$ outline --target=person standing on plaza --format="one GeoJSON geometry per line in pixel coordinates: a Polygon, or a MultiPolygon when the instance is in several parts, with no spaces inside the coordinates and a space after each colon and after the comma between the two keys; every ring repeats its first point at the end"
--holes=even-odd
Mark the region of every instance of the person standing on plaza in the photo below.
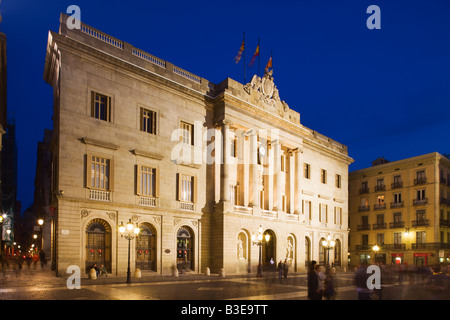
{"type": "Polygon", "coordinates": [[[432,300],[443,300],[447,299],[448,287],[447,289],[448,284],[448,280],[446,275],[441,272],[441,266],[438,264],[431,266],[432,273],[425,281],[425,288],[430,294],[432,300]]]}
{"type": "Polygon", "coordinates": [[[281,259],[280,262],[279,262],[277,267],[278,269],[278,278],[281,279],[282,277],[283,272],[284,268],[284,265],[281,259]]]}
{"type": "Polygon", "coordinates": [[[333,273],[331,268],[327,267],[326,271],[326,275],[324,283],[324,297],[328,300],[334,299],[335,294],[334,283],[333,273]]]}
{"type": "Polygon", "coordinates": [[[361,300],[371,300],[371,296],[372,292],[367,286],[367,281],[369,276],[367,272],[367,261],[363,261],[360,266],[357,270],[355,276],[356,284],[356,288],[358,295],[358,299],[361,300]]]}
{"type": "Polygon", "coordinates": [[[283,270],[283,274],[285,279],[287,278],[287,274],[288,274],[289,267],[287,259],[284,261],[283,270]]]}
{"type": "Polygon", "coordinates": [[[317,262],[313,260],[310,265],[307,276],[308,294],[308,298],[311,300],[320,300],[323,298],[322,297],[319,291],[319,281],[318,276],[316,272],[316,266],[317,262]]]}

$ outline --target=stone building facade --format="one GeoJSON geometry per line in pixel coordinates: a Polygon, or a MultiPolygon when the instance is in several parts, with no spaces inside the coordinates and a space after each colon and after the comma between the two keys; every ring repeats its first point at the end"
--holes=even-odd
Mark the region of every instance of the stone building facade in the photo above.
{"type": "Polygon", "coordinates": [[[120,224],[130,221],[141,229],[139,237],[131,242],[132,271],[138,267],[144,272],[168,274],[176,267],[181,270],[202,273],[209,267],[211,272],[242,273],[255,271],[259,261],[259,248],[250,238],[261,227],[271,240],[262,244],[262,261],[265,267],[273,257],[274,261],[287,260],[293,271],[303,271],[310,260],[324,261],[326,255],[338,265],[345,266],[347,262],[348,166],[353,161],[348,155],[347,147],[300,124],[300,115],[281,100],[271,70],[262,77],[254,76],[251,82],[244,85],[229,78],[215,84],[82,23],[80,29],[67,29],[67,16],[62,13],[59,33],[49,32],[44,78],[54,89],[54,103],[52,205],[55,209],[53,242],[55,264],[59,275],[65,274],[68,265],[78,265],[84,270],[93,263],[104,263],[111,273],[122,276],[126,272],[128,243],[117,231],[120,224]],[[335,240],[335,247],[330,251],[324,250],[321,240],[328,236],[335,240]]]}
{"type": "Polygon", "coordinates": [[[414,157],[391,162],[379,158],[371,167],[349,172],[349,187],[350,244],[349,248],[352,265],[358,265],[363,259],[371,263],[402,264],[424,266],[439,262],[444,263],[450,262],[450,159],[438,153],[431,153],[414,157]],[[375,244],[380,250],[374,250],[375,244]]]}

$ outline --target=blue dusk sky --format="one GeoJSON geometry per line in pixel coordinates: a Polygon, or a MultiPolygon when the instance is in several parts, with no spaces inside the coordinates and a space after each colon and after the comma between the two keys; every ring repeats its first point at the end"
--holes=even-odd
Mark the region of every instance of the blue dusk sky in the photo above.
{"type": "MultiPolygon", "coordinates": [[[[350,171],[370,166],[372,161],[381,156],[393,161],[432,152],[450,153],[450,0],[409,1],[391,0],[364,0],[234,1],[180,1],[166,0],[156,1],[12,0],[3,0],[0,5],[1,18],[0,29],[7,37],[8,83],[8,113],[15,116],[18,152],[18,197],[24,210],[32,204],[33,198],[37,143],[43,139],[45,128],[52,128],[52,88],[43,81],[43,74],[48,31],[58,31],[60,13],[65,12],[71,4],[81,8],[81,20],[87,24],[212,82],[219,83],[227,77],[244,83],[243,60],[237,65],[233,61],[240,47],[244,31],[246,40],[246,64],[250,62],[260,37],[261,50],[260,61],[261,74],[272,52],[274,80],[282,100],[301,114],[301,124],[348,146],[349,154],[355,161],[350,167],[350,171]],[[368,29],[366,22],[371,15],[366,12],[369,5],[376,5],[381,9],[380,18],[381,29],[368,29]]],[[[246,66],[246,82],[258,71],[258,61],[252,67],[246,66]]]]}

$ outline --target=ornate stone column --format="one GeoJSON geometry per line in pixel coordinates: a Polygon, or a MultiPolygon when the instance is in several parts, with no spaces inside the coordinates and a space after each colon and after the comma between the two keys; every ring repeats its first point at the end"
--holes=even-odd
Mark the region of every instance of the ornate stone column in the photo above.
{"type": "Polygon", "coordinates": [[[274,199],[274,205],[273,210],[277,211],[278,210],[282,210],[282,206],[281,183],[281,145],[278,139],[273,141],[272,141],[271,145],[273,149],[274,157],[273,162],[274,160],[274,172],[273,170],[274,178],[274,190],[273,195],[274,199]]]}
{"type": "Polygon", "coordinates": [[[257,158],[258,153],[257,150],[258,146],[257,141],[257,132],[252,129],[247,134],[250,140],[250,162],[249,166],[250,170],[249,201],[249,206],[255,207],[259,207],[258,196],[258,176],[257,167],[258,163],[257,158]]]}

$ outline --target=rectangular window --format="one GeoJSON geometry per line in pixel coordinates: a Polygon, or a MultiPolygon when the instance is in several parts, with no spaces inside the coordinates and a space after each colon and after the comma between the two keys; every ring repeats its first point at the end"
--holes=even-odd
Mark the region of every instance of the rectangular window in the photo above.
{"type": "Polygon", "coordinates": [[[328,205],[324,204],[319,204],[319,221],[322,222],[328,222],[328,205]]]}
{"type": "Polygon", "coordinates": [[[424,231],[420,231],[416,232],[416,243],[418,244],[422,244],[426,243],[426,232],[424,231]]]}
{"type": "Polygon", "coordinates": [[[325,169],[321,169],[321,182],[324,184],[328,183],[327,182],[327,171],[325,169]]]}
{"type": "Polygon", "coordinates": [[[111,122],[111,98],[105,95],[100,94],[93,91],[91,93],[91,116],[97,119],[103,120],[109,122],[111,122]]]}
{"type": "Polygon", "coordinates": [[[342,225],[342,208],[338,207],[335,207],[335,224],[338,225],[342,225]]]}
{"type": "Polygon", "coordinates": [[[383,245],[384,243],[384,234],[377,234],[377,244],[379,245],[383,245]]]}
{"type": "Polygon", "coordinates": [[[233,157],[237,157],[237,142],[235,138],[233,139],[231,139],[230,144],[231,144],[230,149],[230,156],[233,157]]]}
{"type": "Polygon", "coordinates": [[[94,156],[90,156],[90,187],[93,188],[103,190],[110,190],[110,160],[105,158],[94,156]]]}
{"type": "Polygon", "coordinates": [[[400,225],[400,224],[402,220],[402,216],[401,212],[394,212],[393,216],[394,220],[394,225],[400,225]]]}
{"type": "Polygon", "coordinates": [[[239,186],[237,185],[230,185],[230,200],[231,204],[236,205],[237,205],[239,200],[238,199],[238,194],[239,186]]]}
{"type": "Polygon", "coordinates": [[[310,179],[310,164],[305,163],[304,166],[304,178],[309,179],[310,179]]]}
{"type": "Polygon", "coordinates": [[[425,200],[425,189],[421,189],[423,190],[417,190],[416,193],[416,197],[417,195],[416,199],[419,200],[425,200]]]}
{"type": "Polygon", "coordinates": [[[312,202],[308,200],[303,200],[302,203],[303,208],[302,209],[303,214],[304,212],[305,218],[305,219],[310,220],[311,220],[311,216],[312,210],[311,212],[312,202]]]}
{"type": "Polygon", "coordinates": [[[194,145],[194,125],[181,121],[180,126],[181,130],[182,128],[182,133],[180,138],[182,143],[188,144],[190,145],[194,145]]]}
{"type": "Polygon", "coordinates": [[[341,176],[340,174],[336,174],[335,180],[336,182],[336,188],[341,188],[341,176]]]}
{"type": "Polygon", "coordinates": [[[140,187],[139,194],[145,196],[152,197],[156,197],[156,169],[154,168],[142,166],[141,165],[139,175],[140,183],[140,187]]]}
{"type": "Polygon", "coordinates": [[[401,203],[402,203],[402,194],[400,193],[394,193],[394,203],[398,204],[401,203]]]}
{"type": "Polygon", "coordinates": [[[401,237],[401,233],[394,233],[394,245],[399,245],[402,243],[401,240],[402,242],[401,237]]]}
{"type": "Polygon", "coordinates": [[[149,110],[141,108],[141,131],[156,135],[157,131],[157,113],[154,111],[149,110]]]}
{"type": "Polygon", "coordinates": [[[193,196],[194,192],[193,187],[193,178],[192,176],[182,175],[181,173],[179,180],[179,188],[180,192],[179,196],[179,200],[185,202],[193,202],[193,196]]]}

